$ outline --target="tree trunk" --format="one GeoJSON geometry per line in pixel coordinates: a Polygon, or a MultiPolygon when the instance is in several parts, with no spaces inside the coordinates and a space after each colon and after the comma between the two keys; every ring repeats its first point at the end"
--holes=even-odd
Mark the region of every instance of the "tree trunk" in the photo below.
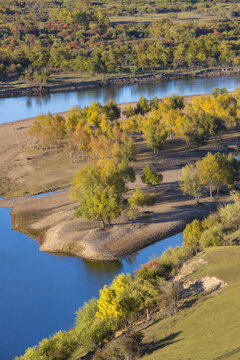
{"type": "Polygon", "coordinates": [[[210,197],[212,198],[212,185],[209,186],[210,197]]]}
{"type": "Polygon", "coordinates": [[[110,219],[107,219],[109,226],[113,226],[112,225],[110,221],[110,219]]]}
{"type": "Polygon", "coordinates": [[[147,320],[150,320],[149,310],[147,308],[146,310],[146,314],[147,320]]]}
{"type": "Polygon", "coordinates": [[[105,226],[104,220],[101,220],[101,223],[103,229],[105,226]]]}

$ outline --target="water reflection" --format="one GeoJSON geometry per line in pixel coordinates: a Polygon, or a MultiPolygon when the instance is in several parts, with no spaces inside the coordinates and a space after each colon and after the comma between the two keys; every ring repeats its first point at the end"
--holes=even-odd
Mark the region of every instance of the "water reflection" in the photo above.
{"type": "Polygon", "coordinates": [[[220,88],[224,86],[230,91],[234,90],[239,85],[240,79],[240,75],[235,76],[210,78],[184,79],[135,84],[120,86],[102,87],[91,89],[85,89],[77,91],[66,92],[62,92],[51,94],[44,94],[43,96],[31,97],[23,97],[4,99],[0,99],[1,114],[0,115],[0,123],[8,122],[38,115],[40,112],[47,113],[49,112],[53,113],[66,111],[76,104],[82,107],[89,105],[93,102],[99,102],[104,105],[108,100],[115,99],[117,103],[124,103],[137,101],[142,94],[148,99],[152,99],[156,96],[160,98],[174,94],[187,95],[209,93],[213,91],[216,86],[220,88]]]}
{"type": "Polygon", "coordinates": [[[89,273],[91,273],[95,276],[99,276],[100,273],[104,273],[104,275],[107,271],[110,274],[115,274],[123,269],[123,265],[121,260],[109,261],[102,262],[100,261],[90,261],[83,259],[83,263],[84,263],[89,273]]]}

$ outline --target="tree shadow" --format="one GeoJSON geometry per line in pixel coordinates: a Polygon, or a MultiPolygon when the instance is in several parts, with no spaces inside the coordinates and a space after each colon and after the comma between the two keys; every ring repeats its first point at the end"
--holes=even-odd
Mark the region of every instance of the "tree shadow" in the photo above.
{"type": "Polygon", "coordinates": [[[144,344],[144,351],[146,354],[150,354],[157,350],[161,349],[167,346],[172,344],[184,340],[182,339],[175,340],[178,335],[182,333],[181,332],[180,330],[179,332],[173,333],[164,338],[157,341],[154,341],[144,344]]]}

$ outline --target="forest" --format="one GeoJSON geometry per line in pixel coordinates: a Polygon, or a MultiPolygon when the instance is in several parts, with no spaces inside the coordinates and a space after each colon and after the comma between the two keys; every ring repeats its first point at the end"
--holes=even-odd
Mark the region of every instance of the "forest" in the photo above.
{"type": "Polygon", "coordinates": [[[64,72],[92,75],[97,74],[145,74],[151,72],[182,69],[191,70],[196,69],[232,66],[238,66],[240,62],[240,28],[239,23],[240,7],[237,1],[226,2],[186,1],[171,0],[146,2],[138,1],[128,4],[124,1],[117,3],[109,1],[94,2],[81,0],[75,1],[61,0],[57,1],[47,0],[40,2],[36,0],[23,1],[14,0],[8,1],[0,0],[0,77],[2,81],[19,80],[27,84],[41,85],[47,83],[51,76],[64,72]]]}

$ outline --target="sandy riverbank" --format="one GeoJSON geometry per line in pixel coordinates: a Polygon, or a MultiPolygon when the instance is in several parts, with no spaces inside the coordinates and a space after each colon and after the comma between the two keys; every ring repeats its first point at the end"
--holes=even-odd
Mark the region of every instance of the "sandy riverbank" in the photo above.
{"type": "MultiPolygon", "coordinates": [[[[213,201],[206,197],[202,201],[202,205],[196,205],[192,199],[183,195],[177,186],[181,175],[181,169],[186,163],[200,159],[209,151],[215,151],[216,146],[213,138],[208,144],[199,151],[187,148],[184,142],[180,139],[175,138],[167,140],[158,157],[154,157],[152,151],[146,148],[146,144],[140,137],[136,137],[137,154],[137,161],[132,164],[136,173],[136,182],[128,185],[128,196],[137,187],[154,193],[157,201],[154,206],[142,209],[141,215],[132,227],[123,215],[114,221],[112,227],[101,229],[100,222],[92,222],[74,218],[73,213],[78,204],[69,198],[68,188],[73,177],[77,170],[87,163],[87,159],[71,163],[67,154],[63,150],[57,153],[55,149],[40,150],[35,149],[27,133],[34,119],[27,119],[11,123],[0,125],[0,165],[1,169],[0,182],[0,194],[6,198],[0,201],[0,206],[12,208],[13,228],[35,238],[39,238],[40,250],[48,252],[77,255],[88,259],[101,260],[110,260],[134,253],[144,247],[174,234],[182,230],[186,224],[196,217],[202,217],[215,210],[219,203],[229,201],[229,197],[222,197],[213,201]],[[156,192],[140,181],[141,170],[148,164],[153,164],[163,173],[163,182],[156,192]],[[47,196],[34,198],[25,197],[34,194],[51,191],[56,189],[65,189],[67,191],[47,196]]],[[[222,137],[224,145],[229,151],[234,151],[236,140],[240,142],[240,134],[231,128],[222,137]]],[[[185,101],[191,101],[193,96],[185,97],[185,101]]]]}
{"type": "MultiPolygon", "coordinates": [[[[102,229],[100,223],[96,221],[92,222],[74,218],[73,211],[77,207],[77,203],[69,199],[68,192],[59,193],[38,198],[24,199],[25,198],[0,200],[0,206],[9,207],[13,207],[11,212],[13,221],[13,228],[34,238],[39,238],[39,246],[40,250],[52,253],[65,254],[69,254],[82,257],[93,260],[113,260],[133,253],[155,242],[166,238],[183,230],[186,224],[195,218],[205,216],[216,209],[220,202],[216,200],[212,201],[208,198],[203,198],[201,205],[196,205],[193,200],[187,198],[181,194],[177,187],[176,176],[176,170],[170,170],[163,173],[166,180],[162,185],[160,191],[156,193],[157,201],[155,205],[150,208],[143,208],[141,215],[134,224],[134,226],[130,225],[126,218],[122,216],[114,221],[112,227],[102,229]]],[[[218,200],[225,203],[230,199],[225,197],[218,200]]]]}

